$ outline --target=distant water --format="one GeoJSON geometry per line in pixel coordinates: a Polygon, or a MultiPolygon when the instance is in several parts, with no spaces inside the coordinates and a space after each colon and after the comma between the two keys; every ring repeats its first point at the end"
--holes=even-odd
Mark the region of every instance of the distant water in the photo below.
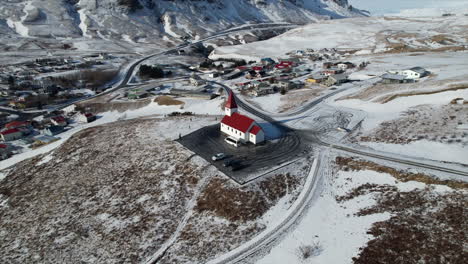
{"type": "Polygon", "coordinates": [[[411,15],[432,15],[447,12],[468,12],[468,0],[347,0],[350,4],[357,8],[370,11],[373,16],[406,14],[411,15]]]}

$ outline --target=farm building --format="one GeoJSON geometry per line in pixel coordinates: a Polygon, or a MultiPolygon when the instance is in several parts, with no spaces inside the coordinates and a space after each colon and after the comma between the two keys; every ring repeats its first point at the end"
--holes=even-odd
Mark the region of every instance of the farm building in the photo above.
{"type": "Polygon", "coordinates": [[[227,135],[243,142],[250,142],[256,144],[263,142],[265,139],[264,131],[258,126],[254,120],[248,117],[238,113],[237,103],[234,96],[231,90],[225,106],[225,110],[226,114],[221,121],[221,132],[227,135]]]}
{"type": "Polygon", "coordinates": [[[415,81],[414,79],[407,79],[405,75],[401,75],[393,74],[385,73],[387,74],[382,75],[382,83],[387,84],[406,83],[411,83],[415,81]]]}

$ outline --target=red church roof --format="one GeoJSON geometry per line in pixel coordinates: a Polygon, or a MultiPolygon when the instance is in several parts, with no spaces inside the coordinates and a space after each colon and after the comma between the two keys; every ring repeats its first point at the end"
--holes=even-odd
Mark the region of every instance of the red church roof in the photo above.
{"type": "Polygon", "coordinates": [[[231,90],[225,106],[227,108],[234,109],[232,108],[237,108],[237,106],[234,95],[233,94],[231,90]]]}
{"type": "Polygon", "coordinates": [[[226,115],[221,121],[221,123],[240,131],[244,133],[248,132],[247,131],[250,127],[253,122],[255,122],[254,120],[246,116],[242,115],[238,113],[234,113],[230,116],[226,115]]]}
{"type": "Polygon", "coordinates": [[[256,135],[261,131],[261,128],[259,126],[255,125],[254,125],[250,131],[249,133],[256,135]]]}

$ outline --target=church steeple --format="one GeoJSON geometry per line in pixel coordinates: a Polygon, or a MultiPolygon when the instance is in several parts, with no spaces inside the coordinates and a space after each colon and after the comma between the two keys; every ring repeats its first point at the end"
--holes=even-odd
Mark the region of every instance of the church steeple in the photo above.
{"type": "Polygon", "coordinates": [[[230,116],[234,113],[237,112],[237,105],[235,99],[235,98],[232,91],[230,91],[229,96],[226,102],[225,107],[225,111],[226,115],[230,116]]]}

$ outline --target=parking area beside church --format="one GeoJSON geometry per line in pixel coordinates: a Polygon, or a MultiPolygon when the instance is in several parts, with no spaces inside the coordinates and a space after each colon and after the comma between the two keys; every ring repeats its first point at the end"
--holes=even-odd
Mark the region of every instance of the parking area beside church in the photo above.
{"type": "Polygon", "coordinates": [[[208,126],[200,129],[179,139],[178,142],[206,160],[211,163],[221,171],[240,184],[245,183],[280,166],[285,165],[303,156],[306,152],[306,147],[302,144],[299,136],[293,132],[289,132],[282,137],[274,141],[267,141],[258,145],[254,145],[250,143],[242,145],[237,148],[226,143],[224,140],[226,136],[221,133],[219,124],[208,126]],[[241,165],[239,169],[235,171],[231,171],[231,167],[223,167],[224,160],[234,159],[239,161],[241,165]],[[225,153],[227,157],[223,160],[217,161],[212,161],[212,156],[218,153],[225,153]]]}

